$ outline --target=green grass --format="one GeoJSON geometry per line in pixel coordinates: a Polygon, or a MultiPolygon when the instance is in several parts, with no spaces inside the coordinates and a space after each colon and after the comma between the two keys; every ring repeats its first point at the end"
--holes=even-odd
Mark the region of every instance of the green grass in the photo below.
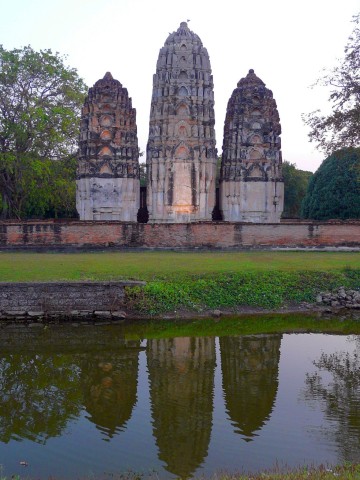
{"type": "Polygon", "coordinates": [[[341,466],[329,467],[322,466],[318,467],[305,467],[283,471],[280,469],[265,471],[255,474],[220,474],[210,477],[213,480],[265,480],[267,479],[276,480],[333,480],[336,478],[343,480],[360,480],[360,465],[356,464],[346,464],[341,466]]]}
{"type": "MultiPolygon", "coordinates": [[[[245,474],[237,473],[233,474],[227,473],[221,473],[213,475],[209,477],[194,477],[196,478],[212,480],[302,480],[332,480],[336,479],[345,480],[360,480],[360,464],[348,464],[330,467],[325,466],[315,467],[301,467],[293,469],[288,469],[284,470],[277,468],[254,474],[245,474]]],[[[113,480],[158,480],[158,476],[156,472],[144,473],[130,471],[116,474],[107,474],[100,478],[111,478],[113,480]]],[[[0,480],[10,480],[10,477],[0,476],[0,480]]],[[[11,476],[17,480],[21,480],[20,476],[11,476]]],[[[96,480],[98,478],[91,476],[91,478],[96,480]]],[[[56,480],[56,475],[51,477],[56,480]]]]}
{"type": "Polygon", "coordinates": [[[349,288],[360,289],[360,253],[342,252],[278,252],[262,251],[240,252],[141,252],[57,253],[40,253],[0,252],[0,281],[28,281],[91,280],[95,281],[127,279],[147,280],[147,286],[127,290],[127,308],[144,315],[158,315],[185,310],[198,313],[211,309],[222,309],[234,311],[240,306],[259,307],[267,309],[276,309],[284,305],[313,302],[318,291],[335,289],[342,285],[349,288]]]}
{"type": "Polygon", "coordinates": [[[226,273],[263,272],[273,272],[278,271],[289,272],[302,270],[324,272],[332,270],[340,270],[346,267],[360,270],[360,254],[352,252],[280,252],[262,251],[240,252],[177,252],[165,251],[147,252],[132,252],[62,253],[40,253],[0,252],[0,281],[7,281],[96,280],[136,279],[147,280],[187,275],[200,275],[226,273]]]}
{"type": "Polygon", "coordinates": [[[278,309],[285,306],[290,306],[304,302],[312,303],[320,291],[334,290],[342,285],[348,288],[360,289],[360,269],[347,269],[323,272],[302,270],[289,272],[285,271],[231,273],[190,276],[178,276],[149,281],[145,287],[139,287],[128,289],[127,296],[127,307],[144,314],[155,315],[164,314],[168,312],[180,313],[184,310],[200,313],[210,309],[221,309],[236,312],[239,306],[253,307],[267,309],[278,309]]]}
{"type": "Polygon", "coordinates": [[[346,464],[341,466],[329,467],[324,466],[316,467],[301,467],[293,469],[287,469],[284,471],[278,468],[254,474],[217,474],[209,478],[212,480],[288,480],[333,480],[336,478],[343,480],[360,480],[360,466],[357,464],[346,464]]]}

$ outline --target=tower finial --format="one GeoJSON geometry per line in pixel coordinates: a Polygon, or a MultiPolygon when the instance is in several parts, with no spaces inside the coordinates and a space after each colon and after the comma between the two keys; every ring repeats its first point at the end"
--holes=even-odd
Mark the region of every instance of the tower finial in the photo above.
{"type": "Polygon", "coordinates": [[[105,77],[104,75],[103,80],[108,80],[106,81],[113,80],[113,77],[111,73],[110,72],[106,72],[105,77]]]}

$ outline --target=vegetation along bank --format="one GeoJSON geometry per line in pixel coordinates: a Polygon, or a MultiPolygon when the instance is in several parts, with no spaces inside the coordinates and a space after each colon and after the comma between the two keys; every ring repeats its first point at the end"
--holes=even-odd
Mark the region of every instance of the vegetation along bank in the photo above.
{"type": "MultiPolygon", "coordinates": [[[[4,282],[95,281],[142,280],[147,285],[129,288],[125,297],[125,309],[131,317],[204,315],[216,312],[237,313],[253,311],[294,310],[315,308],[316,299],[320,292],[337,292],[341,286],[347,290],[360,290],[360,254],[355,252],[274,252],[270,251],[224,252],[156,252],[141,251],[136,252],[55,253],[7,252],[0,253],[0,279],[4,282]]],[[[322,309],[328,309],[331,305],[322,304],[322,309]]]]}

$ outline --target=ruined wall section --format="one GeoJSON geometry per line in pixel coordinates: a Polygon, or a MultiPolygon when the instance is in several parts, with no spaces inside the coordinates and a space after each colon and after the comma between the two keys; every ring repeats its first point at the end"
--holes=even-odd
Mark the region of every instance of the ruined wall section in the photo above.
{"type": "Polygon", "coordinates": [[[270,90],[266,88],[264,82],[255,75],[254,71],[250,70],[247,76],[239,81],[228,103],[227,112],[225,121],[220,184],[220,208],[224,221],[266,223],[273,223],[280,222],[280,217],[283,210],[284,188],[282,174],[281,141],[280,137],[281,131],[279,116],[276,103],[270,90]]]}
{"type": "Polygon", "coordinates": [[[189,29],[186,22],[182,22],[178,30],[169,36],[160,51],[155,74],[153,78],[153,87],[150,116],[149,137],[147,147],[147,169],[148,173],[147,200],[150,222],[167,223],[184,223],[202,220],[210,220],[215,203],[216,164],[214,99],[213,86],[209,56],[199,37],[189,29]]]}
{"type": "Polygon", "coordinates": [[[108,72],[103,78],[95,83],[94,87],[90,88],[82,110],[77,179],[77,190],[76,199],[77,209],[81,220],[109,220],[136,221],[140,198],[140,187],[138,155],[139,157],[136,121],[136,111],[132,106],[132,102],[128,95],[128,91],[108,72]]]}

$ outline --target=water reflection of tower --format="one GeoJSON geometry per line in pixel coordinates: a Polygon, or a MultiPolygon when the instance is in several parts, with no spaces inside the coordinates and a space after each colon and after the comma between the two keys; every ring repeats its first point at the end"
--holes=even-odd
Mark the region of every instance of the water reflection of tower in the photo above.
{"type": "Polygon", "coordinates": [[[159,451],[159,458],[165,462],[165,468],[170,472],[181,477],[187,477],[196,470],[206,457],[209,443],[212,425],[213,397],[215,361],[215,338],[174,338],[174,339],[149,340],[147,352],[154,434],[159,451]]]}
{"type": "Polygon", "coordinates": [[[221,360],[222,369],[223,387],[227,412],[237,433],[243,434],[245,441],[250,441],[262,427],[268,419],[272,411],[278,387],[278,369],[280,354],[281,335],[265,335],[263,336],[233,337],[226,337],[220,338],[221,360]]]}
{"type": "MultiPolygon", "coordinates": [[[[87,357],[82,366],[82,380],[84,388],[84,401],[85,407],[89,415],[88,419],[92,422],[96,424],[97,428],[107,437],[111,438],[117,433],[122,430],[127,422],[130,418],[137,399],[138,361],[139,348],[125,348],[119,351],[98,354],[87,357]]],[[[138,341],[134,347],[138,347],[138,341]]]]}

